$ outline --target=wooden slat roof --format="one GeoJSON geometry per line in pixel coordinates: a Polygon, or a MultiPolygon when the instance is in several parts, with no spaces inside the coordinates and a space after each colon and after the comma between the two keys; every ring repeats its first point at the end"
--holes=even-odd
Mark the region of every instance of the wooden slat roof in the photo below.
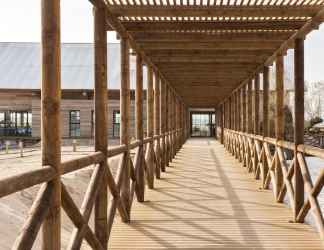
{"type": "Polygon", "coordinates": [[[131,45],[137,44],[135,50],[140,50],[165,80],[169,83],[189,106],[214,106],[241,84],[265,66],[271,64],[277,54],[283,53],[293,45],[293,38],[303,37],[323,21],[324,13],[324,0],[203,0],[148,0],[105,0],[109,16],[106,30],[116,30],[132,39],[131,45]]]}

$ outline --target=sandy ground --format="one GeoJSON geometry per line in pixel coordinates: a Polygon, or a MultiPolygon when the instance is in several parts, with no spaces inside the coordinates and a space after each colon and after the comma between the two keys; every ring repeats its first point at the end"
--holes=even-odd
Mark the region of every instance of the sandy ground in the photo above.
{"type": "MultiPolygon", "coordinates": [[[[0,199],[0,229],[0,250],[6,249],[10,249],[14,242],[28,214],[30,208],[40,186],[34,186],[34,187],[24,190],[0,199]]],[[[20,153],[13,150],[8,154],[1,152],[0,155],[0,179],[15,174],[28,171],[28,170],[41,167],[41,153],[39,149],[26,149],[23,157],[20,157],[20,153]]],[[[92,171],[92,166],[82,170],[62,176],[62,181],[67,187],[70,194],[78,206],[80,207],[90,179],[92,171]]],[[[93,148],[89,147],[78,147],[78,152],[73,152],[72,147],[62,147],[62,161],[63,161],[87,155],[93,151],[93,148]]],[[[73,228],[71,223],[62,209],[62,222],[62,249],[66,248],[73,228]]],[[[109,160],[109,164],[114,173],[120,157],[116,157],[109,160]]],[[[40,249],[40,237],[38,237],[33,249],[40,249]]],[[[90,249],[85,242],[81,249],[90,249]]],[[[93,227],[93,218],[90,218],[90,226],[93,227]]]]}

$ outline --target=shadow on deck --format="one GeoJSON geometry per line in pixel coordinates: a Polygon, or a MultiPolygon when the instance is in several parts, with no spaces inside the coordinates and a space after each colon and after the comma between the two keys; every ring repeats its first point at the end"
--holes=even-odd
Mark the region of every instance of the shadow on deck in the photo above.
{"type": "Polygon", "coordinates": [[[290,209],[283,204],[275,203],[271,191],[259,189],[259,185],[224,148],[221,144],[211,139],[189,139],[163,175],[161,180],[157,180],[155,190],[147,190],[146,203],[135,203],[132,212],[132,224],[123,224],[118,217],[111,234],[110,249],[324,249],[320,239],[313,228],[305,224],[288,223],[291,218],[290,209]]]}

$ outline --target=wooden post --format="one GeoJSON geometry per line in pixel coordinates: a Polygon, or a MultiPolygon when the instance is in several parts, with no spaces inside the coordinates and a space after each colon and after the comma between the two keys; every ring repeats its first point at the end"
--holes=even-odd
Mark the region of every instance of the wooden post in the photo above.
{"type": "MultiPolygon", "coordinates": [[[[160,125],[160,81],[159,77],[157,73],[155,73],[154,90],[154,134],[158,136],[160,135],[160,130],[161,132],[160,125]]],[[[161,167],[160,150],[160,139],[159,139],[155,141],[156,150],[155,151],[156,164],[155,169],[156,176],[159,180],[160,178],[161,167]]]]}
{"type": "MultiPolygon", "coordinates": [[[[106,156],[104,161],[101,163],[101,167],[107,167],[108,127],[108,120],[107,99],[108,95],[107,86],[107,37],[105,15],[105,9],[94,7],[94,41],[95,77],[94,99],[95,121],[95,151],[100,151],[106,156]]],[[[106,178],[103,178],[102,186],[98,194],[95,204],[95,233],[103,247],[107,248],[108,237],[107,214],[107,195],[108,195],[106,178]]]]}
{"type": "Polygon", "coordinates": [[[181,135],[180,131],[181,127],[181,107],[179,98],[176,98],[176,113],[177,121],[176,119],[177,123],[177,153],[180,149],[181,145],[181,135]]]}
{"type": "Polygon", "coordinates": [[[247,121],[247,131],[250,135],[253,131],[252,122],[253,121],[252,112],[252,80],[249,80],[248,83],[248,87],[247,98],[248,104],[247,121]]]}
{"type": "Polygon", "coordinates": [[[168,89],[168,118],[169,136],[169,156],[168,154],[169,160],[167,161],[171,162],[172,160],[173,141],[172,130],[173,132],[172,123],[172,117],[173,113],[172,106],[172,95],[170,87],[168,89]]]}
{"type": "MultiPolygon", "coordinates": [[[[147,91],[147,136],[153,138],[154,120],[154,103],[153,82],[153,71],[152,67],[148,66],[148,71],[147,69],[148,74],[147,91]]],[[[154,143],[152,140],[148,145],[146,155],[147,162],[148,180],[148,187],[151,189],[155,188],[154,187],[154,173],[155,175],[154,167],[153,150],[154,143]]]]}
{"type": "MultiPolygon", "coordinates": [[[[283,55],[278,55],[276,59],[276,104],[275,129],[276,139],[279,140],[283,140],[284,138],[284,60],[283,55]]],[[[278,201],[279,193],[283,185],[283,176],[278,156],[275,160],[276,168],[275,166],[276,188],[277,193],[276,194],[277,199],[278,201]]]]}
{"type": "Polygon", "coordinates": [[[295,88],[295,127],[294,140],[295,144],[294,173],[294,183],[295,191],[294,217],[296,221],[299,212],[303,205],[304,201],[304,186],[303,179],[297,158],[297,146],[304,143],[304,41],[301,37],[295,40],[294,60],[295,88]]]}
{"type": "Polygon", "coordinates": [[[166,82],[161,80],[160,83],[161,94],[160,98],[161,102],[161,115],[160,119],[161,129],[162,139],[161,143],[162,141],[161,149],[162,147],[161,162],[161,168],[162,172],[165,172],[166,160],[167,162],[166,155],[166,146],[167,142],[166,141],[166,137],[165,133],[166,133],[167,114],[167,110],[166,103],[167,103],[166,96],[166,82]]]}
{"type": "Polygon", "coordinates": [[[224,114],[225,116],[224,108],[224,104],[221,104],[220,109],[220,115],[219,113],[220,121],[220,125],[221,129],[220,140],[221,144],[224,144],[224,114]]]}
{"type": "Polygon", "coordinates": [[[229,109],[228,113],[229,117],[229,129],[233,129],[232,126],[232,115],[233,117],[232,110],[232,96],[230,96],[229,99],[228,103],[229,102],[228,106],[229,104],[229,109]]]}
{"type": "Polygon", "coordinates": [[[247,104],[246,106],[247,102],[246,97],[246,91],[247,87],[245,84],[242,88],[242,110],[243,108],[242,115],[242,131],[245,132],[246,132],[246,112],[247,114],[246,110],[247,104]]]}
{"type": "MultiPolygon", "coordinates": [[[[136,130],[136,139],[142,142],[144,138],[143,121],[143,64],[142,57],[137,53],[136,62],[136,83],[135,100],[136,104],[135,108],[136,130]]],[[[140,202],[144,202],[145,184],[144,157],[143,145],[139,145],[139,156],[141,160],[140,166],[137,173],[137,181],[136,186],[137,200],[140,202]]]]}
{"type": "Polygon", "coordinates": [[[170,156],[170,107],[169,102],[170,104],[170,99],[169,88],[167,84],[165,84],[166,98],[166,102],[165,106],[166,110],[165,115],[165,122],[167,135],[166,138],[166,155],[165,162],[166,166],[169,166],[170,156]]]}
{"type": "Polygon", "coordinates": [[[173,159],[176,153],[176,132],[175,134],[176,126],[176,108],[175,95],[173,91],[172,93],[172,159],[173,159]]]}
{"type": "Polygon", "coordinates": [[[265,66],[263,72],[263,135],[264,137],[268,137],[269,135],[269,67],[265,66]]]}
{"type": "MultiPolygon", "coordinates": [[[[263,129],[262,129],[264,138],[269,136],[269,88],[269,67],[265,66],[263,70],[263,129]]],[[[263,187],[265,187],[266,178],[268,173],[268,166],[269,168],[265,154],[263,155],[262,164],[263,168],[262,179],[263,187]]]]}
{"type": "MultiPolygon", "coordinates": [[[[130,136],[129,132],[130,128],[130,97],[129,60],[129,46],[127,38],[122,37],[120,42],[121,50],[121,78],[120,101],[120,115],[121,119],[120,130],[120,144],[129,145],[130,140],[130,136]]],[[[129,156],[130,158],[129,152],[126,152],[126,166],[124,170],[123,183],[121,191],[121,198],[126,205],[126,209],[130,218],[130,171],[129,156]]]]}
{"type": "Polygon", "coordinates": [[[241,131],[241,92],[240,88],[237,92],[237,130],[240,131],[241,131]]]}
{"type": "Polygon", "coordinates": [[[237,99],[236,92],[233,93],[233,99],[232,97],[233,101],[233,130],[237,130],[237,99]]]}
{"type": "Polygon", "coordinates": [[[218,118],[219,111],[218,107],[215,107],[215,113],[214,111],[215,119],[215,125],[214,129],[215,137],[216,141],[218,138],[217,131],[218,123],[219,125],[218,118]]]}
{"type": "Polygon", "coordinates": [[[178,103],[175,93],[174,94],[174,127],[175,135],[174,133],[175,137],[175,143],[174,158],[176,154],[177,153],[178,145],[178,133],[177,128],[178,130],[178,103]]]}
{"type": "Polygon", "coordinates": [[[255,77],[254,86],[254,134],[258,135],[260,131],[259,128],[259,97],[260,81],[260,76],[258,72],[255,77]]]}
{"type": "MultiPolygon", "coordinates": [[[[61,152],[60,129],[60,112],[61,90],[61,72],[60,55],[61,51],[60,44],[60,0],[55,0],[51,1],[41,0],[42,28],[42,38],[41,42],[42,56],[42,75],[41,98],[41,118],[42,166],[48,165],[54,168],[58,174],[61,172],[61,152]]],[[[55,250],[61,249],[61,193],[60,176],[48,183],[54,189],[48,214],[43,222],[42,233],[42,249],[55,250]]]]}

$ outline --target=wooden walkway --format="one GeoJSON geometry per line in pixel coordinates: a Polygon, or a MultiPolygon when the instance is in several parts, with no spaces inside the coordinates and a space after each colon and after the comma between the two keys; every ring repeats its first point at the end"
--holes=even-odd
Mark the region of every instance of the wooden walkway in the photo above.
{"type": "Polygon", "coordinates": [[[254,180],[229,153],[225,151],[224,147],[214,140],[200,139],[191,139],[186,143],[165,173],[163,173],[161,180],[157,180],[155,189],[146,191],[146,201],[142,204],[135,202],[132,212],[132,221],[129,225],[121,223],[119,217],[113,227],[110,242],[110,249],[248,249],[305,249],[309,250],[320,249],[324,247],[318,235],[313,228],[305,224],[297,224],[287,222],[292,215],[286,205],[275,203],[271,191],[259,189],[258,181],[254,180]]]}

